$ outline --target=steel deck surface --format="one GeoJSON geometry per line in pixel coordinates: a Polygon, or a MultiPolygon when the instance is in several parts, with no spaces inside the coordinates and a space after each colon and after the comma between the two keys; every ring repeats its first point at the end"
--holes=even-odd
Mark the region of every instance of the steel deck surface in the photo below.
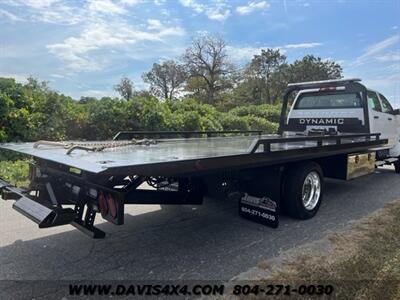
{"type": "MultiPolygon", "coordinates": [[[[33,147],[34,143],[16,143],[0,144],[0,149],[5,149],[14,151],[49,161],[63,164],[71,167],[75,167],[88,172],[96,173],[100,173],[112,168],[141,166],[162,163],[171,163],[192,160],[233,156],[250,154],[253,143],[259,139],[278,139],[282,136],[274,135],[264,135],[260,136],[243,136],[221,137],[202,138],[172,139],[160,140],[154,145],[132,145],[114,148],[108,148],[98,152],[94,152],[82,150],[77,150],[70,154],[66,154],[67,150],[61,147],[41,145],[37,148],[33,147]]],[[[271,144],[271,152],[288,150],[309,148],[318,146],[316,141],[302,141],[304,142],[278,143],[271,144]]],[[[342,143],[352,143],[362,140],[355,138],[342,141],[342,143]]],[[[334,144],[334,141],[324,141],[324,145],[334,144]]]]}

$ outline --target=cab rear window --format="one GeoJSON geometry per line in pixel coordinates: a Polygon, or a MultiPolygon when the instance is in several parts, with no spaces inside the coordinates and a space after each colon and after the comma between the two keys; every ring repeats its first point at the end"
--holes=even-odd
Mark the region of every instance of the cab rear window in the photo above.
{"type": "Polygon", "coordinates": [[[333,94],[319,93],[309,93],[305,94],[301,94],[296,102],[294,109],[329,109],[352,108],[362,108],[362,103],[360,95],[357,93],[337,93],[333,94]]]}

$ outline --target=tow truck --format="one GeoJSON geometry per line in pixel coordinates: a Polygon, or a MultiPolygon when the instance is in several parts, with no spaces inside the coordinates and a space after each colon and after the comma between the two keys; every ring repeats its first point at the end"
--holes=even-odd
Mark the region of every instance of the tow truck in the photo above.
{"type": "Polygon", "coordinates": [[[13,151],[31,157],[28,188],[15,187],[0,178],[1,199],[14,201],[13,208],[36,223],[41,228],[45,228],[70,224],[93,238],[103,238],[106,234],[95,226],[95,218],[99,213],[102,218],[116,225],[124,224],[124,205],[146,204],[171,205],[201,205],[206,195],[222,195],[232,201],[237,201],[239,216],[273,227],[278,227],[280,212],[285,213],[294,218],[305,220],[314,217],[320,207],[324,192],[324,178],[350,180],[374,172],[375,168],[385,165],[394,165],[396,174],[400,172],[400,123],[399,110],[394,110],[387,99],[381,94],[366,88],[358,79],[340,79],[335,80],[295,83],[288,85],[284,94],[278,134],[269,136],[258,131],[182,132],[145,132],[121,131],[110,141],[67,141],[63,142],[39,141],[32,143],[9,143],[0,145],[0,149],[13,151]]]}

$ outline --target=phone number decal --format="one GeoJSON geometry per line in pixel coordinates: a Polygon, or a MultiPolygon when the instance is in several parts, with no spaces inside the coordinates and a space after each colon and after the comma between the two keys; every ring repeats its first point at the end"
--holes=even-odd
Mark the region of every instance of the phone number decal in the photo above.
{"type": "Polygon", "coordinates": [[[281,285],[278,284],[274,285],[235,285],[233,288],[232,294],[237,296],[258,295],[274,296],[281,295],[289,295],[314,296],[331,295],[334,291],[334,287],[331,285],[300,285],[296,287],[289,285],[281,285]]]}
{"type": "Polygon", "coordinates": [[[268,220],[275,221],[275,216],[272,215],[264,212],[260,212],[259,210],[247,208],[242,206],[241,209],[242,212],[245,213],[255,216],[261,217],[268,220]]]}

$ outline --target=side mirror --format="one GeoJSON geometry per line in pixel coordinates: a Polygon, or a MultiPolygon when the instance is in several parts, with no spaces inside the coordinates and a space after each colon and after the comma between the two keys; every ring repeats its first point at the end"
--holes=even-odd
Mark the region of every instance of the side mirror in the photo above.
{"type": "Polygon", "coordinates": [[[394,109],[393,112],[394,115],[400,115],[400,109],[394,109]]]}

